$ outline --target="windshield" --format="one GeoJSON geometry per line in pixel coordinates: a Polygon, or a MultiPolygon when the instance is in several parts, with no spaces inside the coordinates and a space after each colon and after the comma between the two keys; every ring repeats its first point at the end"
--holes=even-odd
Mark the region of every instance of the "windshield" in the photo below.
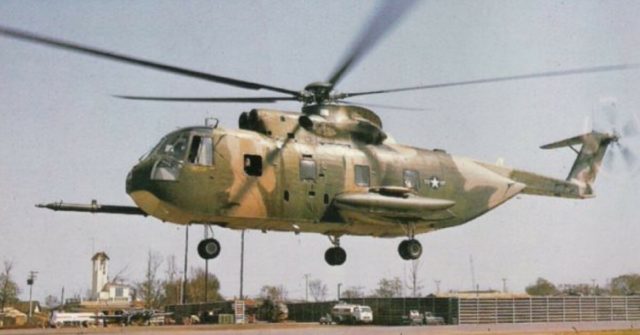
{"type": "Polygon", "coordinates": [[[152,154],[164,155],[169,156],[177,160],[181,161],[185,159],[187,149],[188,141],[188,134],[171,135],[166,137],[162,139],[158,145],[152,150],[152,154]]]}
{"type": "Polygon", "coordinates": [[[362,308],[362,312],[370,313],[372,312],[371,308],[367,307],[362,307],[361,310],[362,308]]]}

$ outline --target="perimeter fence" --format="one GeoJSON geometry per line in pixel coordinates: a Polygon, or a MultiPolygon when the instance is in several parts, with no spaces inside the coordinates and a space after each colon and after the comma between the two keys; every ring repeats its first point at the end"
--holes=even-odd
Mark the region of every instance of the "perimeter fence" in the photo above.
{"type": "Polygon", "coordinates": [[[599,297],[591,296],[571,297],[542,297],[520,298],[460,298],[458,304],[458,324],[526,323],[555,322],[606,321],[625,321],[640,320],[640,296],[609,296],[599,297]]]}

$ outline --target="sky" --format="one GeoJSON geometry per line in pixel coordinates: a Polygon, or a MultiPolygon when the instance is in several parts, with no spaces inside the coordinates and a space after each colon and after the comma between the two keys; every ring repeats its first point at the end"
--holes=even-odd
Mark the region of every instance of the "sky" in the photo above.
{"type": "MultiPolygon", "coordinates": [[[[110,95],[252,96],[256,92],[150,70],[0,37],[0,261],[14,262],[14,278],[23,289],[22,298],[28,299],[27,277],[30,270],[39,271],[32,293],[37,300],[65,289],[67,295],[84,294],[91,284],[91,255],[103,250],[111,257],[111,275],[120,272],[131,284],[142,280],[148,250],[183,261],[184,227],[140,217],[51,212],[33,207],[37,203],[56,201],[134,205],[124,190],[127,172],[163,135],[180,127],[203,124],[205,117],[218,117],[222,127],[236,128],[240,113],[259,106],[297,112],[301,105],[287,102],[273,105],[169,103],[118,100],[110,95]]],[[[327,79],[378,4],[372,1],[280,1],[1,1],[0,24],[173,65],[297,90],[314,81],[327,79]]],[[[504,1],[423,1],[413,8],[339,84],[338,91],[361,91],[607,65],[640,62],[640,2],[631,1],[504,1]]],[[[640,271],[638,177],[622,168],[598,175],[595,200],[571,200],[523,195],[465,225],[416,236],[423,246],[419,276],[423,295],[435,291],[438,279],[441,291],[471,289],[473,276],[481,289],[501,289],[505,277],[508,290],[520,292],[540,276],[557,283],[596,283],[601,286],[617,275],[640,271]]],[[[567,176],[575,155],[569,150],[540,150],[538,146],[585,132],[585,119],[601,110],[602,101],[615,101],[619,113],[633,117],[640,111],[640,70],[519,81],[352,98],[352,102],[418,107],[424,111],[377,109],[386,131],[400,143],[420,147],[445,149],[451,153],[494,163],[500,157],[506,165],[559,178],[567,176]]],[[[370,293],[382,277],[408,279],[411,265],[396,254],[401,238],[343,237],[341,241],[349,257],[342,267],[328,267],[323,258],[330,241],[323,235],[247,231],[246,236],[244,293],[256,297],[263,285],[283,285],[293,300],[305,297],[304,274],[323,281],[329,287],[329,298],[335,297],[338,283],[344,288],[360,286],[370,293]]],[[[221,293],[228,298],[239,294],[240,232],[217,227],[213,232],[222,245],[222,254],[208,265],[221,282],[221,293]]],[[[199,225],[190,228],[189,266],[205,266],[194,248],[205,232],[199,225]]]]}

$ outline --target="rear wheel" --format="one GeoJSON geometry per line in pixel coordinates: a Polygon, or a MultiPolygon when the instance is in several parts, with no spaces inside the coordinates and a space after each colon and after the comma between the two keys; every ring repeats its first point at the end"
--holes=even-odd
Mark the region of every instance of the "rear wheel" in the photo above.
{"type": "Polygon", "coordinates": [[[403,240],[398,247],[398,252],[403,260],[413,260],[417,259],[421,256],[422,252],[422,247],[419,241],[415,239],[411,239],[407,240],[403,240]]]}
{"type": "Polygon", "coordinates": [[[325,255],[325,260],[329,265],[333,266],[342,265],[346,260],[346,256],[347,258],[346,252],[343,248],[339,247],[333,247],[326,250],[325,255]]]}
{"type": "Polygon", "coordinates": [[[221,248],[219,243],[216,239],[210,238],[202,240],[199,244],[197,248],[199,256],[204,259],[211,259],[215,258],[219,255],[221,248]]]}

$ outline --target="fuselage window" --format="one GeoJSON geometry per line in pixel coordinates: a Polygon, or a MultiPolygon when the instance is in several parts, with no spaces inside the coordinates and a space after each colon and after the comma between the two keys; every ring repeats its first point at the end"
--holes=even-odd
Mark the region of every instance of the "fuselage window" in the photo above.
{"type": "Polygon", "coordinates": [[[419,174],[417,171],[413,170],[404,170],[403,174],[404,186],[411,189],[417,190],[419,187],[419,174]]]}
{"type": "Polygon", "coordinates": [[[262,157],[258,155],[251,155],[247,154],[245,155],[244,156],[244,171],[245,171],[247,175],[254,176],[261,176],[262,174],[262,157]]]}
{"type": "Polygon", "coordinates": [[[301,180],[310,180],[312,181],[316,179],[317,170],[316,166],[316,162],[312,159],[306,158],[304,158],[300,160],[300,176],[301,180]]]}
{"type": "Polygon", "coordinates": [[[201,165],[213,165],[213,142],[211,137],[197,136],[193,136],[190,149],[188,158],[190,163],[201,165]]]}
{"type": "Polygon", "coordinates": [[[355,182],[357,186],[369,186],[370,184],[370,171],[369,166],[363,165],[355,165],[355,182]]]}

